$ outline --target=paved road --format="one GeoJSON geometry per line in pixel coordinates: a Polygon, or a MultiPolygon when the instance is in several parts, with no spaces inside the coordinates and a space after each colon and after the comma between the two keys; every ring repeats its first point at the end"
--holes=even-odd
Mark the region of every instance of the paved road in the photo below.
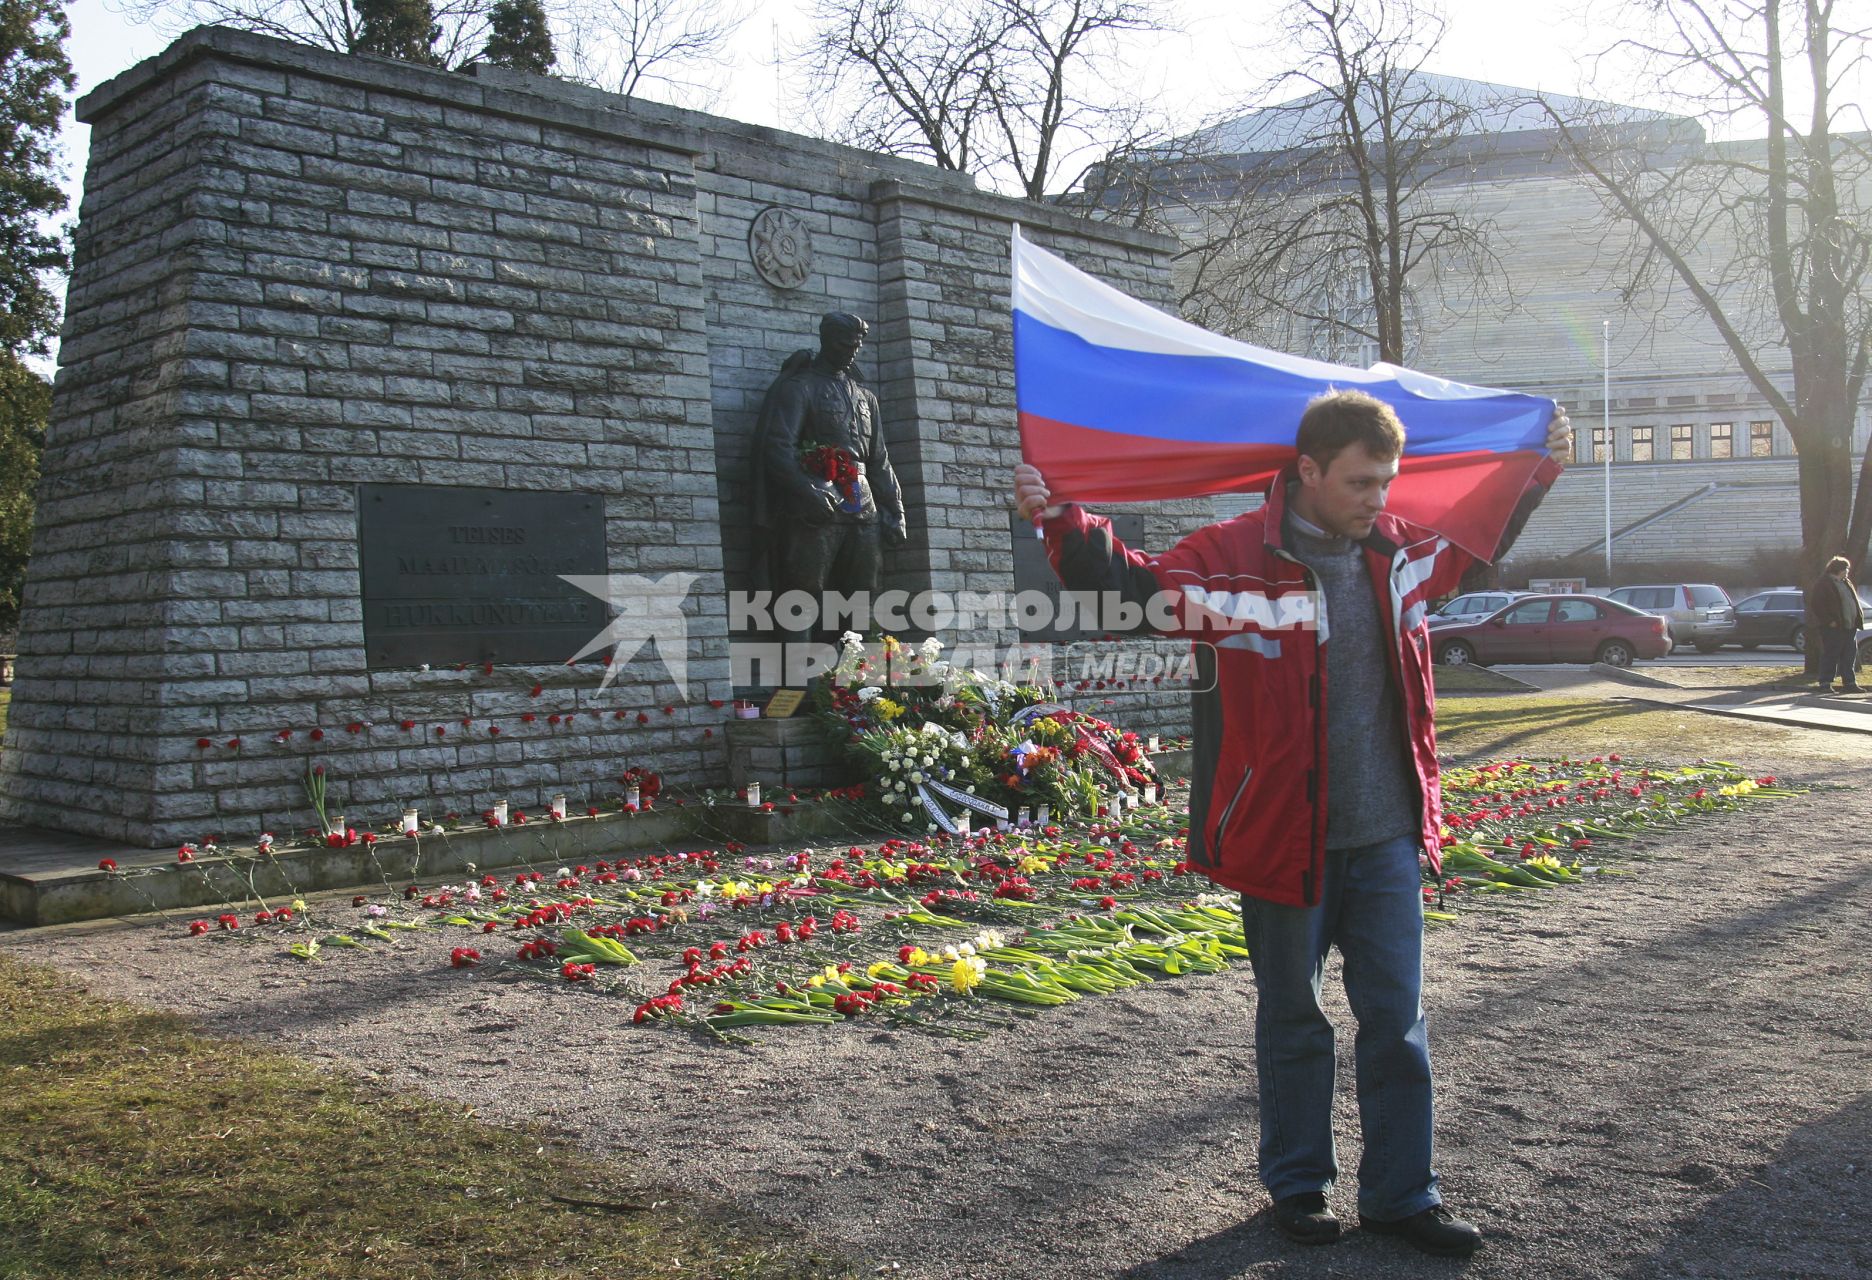
{"type": "MultiPolygon", "coordinates": [[[[1691,648],[1682,648],[1666,658],[1639,661],[1634,664],[1635,669],[1642,670],[1648,667],[1779,666],[1798,668],[1804,665],[1803,656],[1786,649],[1762,649],[1751,652],[1736,648],[1726,648],[1711,654],[1702,654],[1691,648]]],[[[1496,663],[1490,665],[1509,674],[1522,671],[1582,669],[1585,664],[1520,664],[1496,663]]]]}

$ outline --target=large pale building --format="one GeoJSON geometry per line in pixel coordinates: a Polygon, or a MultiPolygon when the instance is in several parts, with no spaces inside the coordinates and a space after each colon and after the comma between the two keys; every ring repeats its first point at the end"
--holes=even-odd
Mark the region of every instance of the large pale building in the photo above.
{"type": "MultiPolygon", "coordinates": [[[[1515,585],[1565,559],[1603,564],[1608,469],[1602,465],[1610,436],[1614,574],[1624,582],[1651,565],[1707,563],[1730,586],[1762,585],[1787,574],[1800,539],[1796,466],[1791,439],[1691,296],[1667,277],[1634,288],[1623,233],[1565,158],[1548,119],[1523,90],[1425,75],[1426,88],[1473,107],[1453,153],[1461,158],[1430,183],[1427,197],[1485,225],[1498,283],[1477,296],[1474,274],[1458,264],[1414,276],[1407,316],[1406,364],[1457,380],[1550,396],[1569,406],[1577,431],[1577,462],[1543,505],[1502,568],[1504,582],[1515,585]]],[[[1156,206],[1168,226],[1194,242],[1232,194],[1226,174],[1252,174],[1271,157],[1318,136],[1325,103],[1305,99],[1218,126],[1197,138],[1202,174],[1156,206]]],[[[1377,348],[1330,324],[1274,317],[1235,331],[1248,341],[1358,366],[1377,359],[1377,348]]],[[[1760,157],[1761,142],[1710,143],[1689,118],[1619,109],[1633,147],[1666,160],[1715,150],[1736,161],[1760,157]]],[[[1725,295],[1778,384],[1791,385],[1787,348],[1778,344],[1765,299],[1752,305],[1740,283],[1725,295]]],[[[1711,237],[1693,250],[1704,266],[1728,261],[1736,246],[1711,237]]],[[[1863,403],[1855,421],[1854,456],[1863,455],[1872,421],[1863,403]]],[[[1370,296],[1353,277],[1335,306],[1362,307],[1370,296]]],[[[1567,114],[1604,114],[1603,105],[1568,99],[1555,105],[1567,114]]],[[[1234,514],[1255,500],[1219,498],[1218,513],[1234,514]]],[[[1157,190],[1176,187],[1173,168],[1155,174],[1157,190]]],[[[1186,291],[1197,260],[1182,261],[1186,291]]]]}

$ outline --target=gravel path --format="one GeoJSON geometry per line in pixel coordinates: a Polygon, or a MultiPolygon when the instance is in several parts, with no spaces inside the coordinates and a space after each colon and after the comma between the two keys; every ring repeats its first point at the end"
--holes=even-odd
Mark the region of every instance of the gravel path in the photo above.
{"type": "MultiPolygon", "coordinates": [[[[1397,1242],[1352,1232],[1334,1248],[1301,1250],[1272,1233],[1252,1170],[1255,1110],[1248,973],[1178,979],[1080,1003],[969,1043],[888,1029],[762,1030],[754,1047],[726,1046],[673,1029],[623,1026],[620,1003],[581,989],[449,972],[434,938],[312,966],[262,960],[259,949],[198,947],[139,924],[0,935],[9,951],[80,971],[90,989],[196,1013],[216,1032],[257,1037],[334,1066],[474,1105],[484,1119],[538,1122],[639,1167],[647,1180],[729,1198],[823,1238],[885,1273],[917,1279],[1192,1280],[1239,1276],[1404,1277],[1866,1277],[1872,1270],[1864,1209],[1872,1189],[1872,852],[1872,764],[1841,764],[1832,776],[1859,788],[1764,804],[1655,844],[1636,875],[1543,894],[1538,904],[1473,912],[1427,941],[1427,996],[1439,1082],[1439,1166],[1449,1200],[1488,1232],[1486,1249],[1466,1264],[1420,1258],[1397,1242]]],[[[1341,1036],[1341,1213],[1350,1216],[1358,1149],[1348,1034],[1341,1036]]],[[[1334,974],[1335,1019],[1350,1028],[1334,974]]]]}

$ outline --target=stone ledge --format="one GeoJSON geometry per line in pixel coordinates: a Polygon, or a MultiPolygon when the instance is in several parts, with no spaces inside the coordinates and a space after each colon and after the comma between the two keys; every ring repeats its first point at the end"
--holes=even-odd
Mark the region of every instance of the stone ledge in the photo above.
{"type": "Polygon", "coordinates": [[[452,107],[584,131],[690,157],[704,151],[699,131],[683,122],[653,122],[626,112],[627,99],[610,94],[611,104],[582,105],[570,95],[555,101],[550,78],[515,77],[532,83],[520,88],[370,54],[347,55],[225,27],[204,26],[191,29],[164,50],[84,94],[76,103],[76,118],[87,125],[98,121],[145,90],[164,83],[195,60],[211,57],[352,85],[372,92],[402,94],[452,107]]]}
{"type": "Polygon", "coordinates": [[[181,865],[170,852],[159,861],[97,841],[58,836],[68,853],[59,863],[0,872],[0,919],[31,927],[100,918],[266,901],[275,906],[298,895],[335,889],[433,884],[442,879],[526,867],[548,873],[560,866],[731,840],[751,846],[773,846],[834,837],[848,843],[854,830],[852,810],[846,805],[800,802],[760,811],[737,803],[666,805],[649,812],[535,821],[500,829],[466,828],[414,839],[395,837],[345,848],[293,847],[266,856],[250,850],[203,856],[181,865]],[[121,865],[115,873],[97,869],[99,856],[115,856],[121,865]]]}
{"type": "Polygon", "coordinates": [[[880,206],[895,203],[917,204],[945,211],[992,218],[1065,233],[1094,242],[1166,253],[1175,251],[1176,239],[1161,233],[1092,219],[1033,201],[897,178],[884,178],[872,183],[869,199],[880,206]]]}
{"type": "Polygon", "coordinates": [[[1193,764],[1194,751],[1188,748],[1171,748],[1151,753],[1150,758],[1152,764],[1161,778],[1188,778],[1193,764]]]}

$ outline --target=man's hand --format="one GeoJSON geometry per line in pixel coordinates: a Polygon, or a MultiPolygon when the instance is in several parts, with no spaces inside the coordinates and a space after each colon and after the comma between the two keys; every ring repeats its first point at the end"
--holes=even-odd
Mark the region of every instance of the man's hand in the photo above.
{"type": "Polygon", "coordinates": [[[1049,505],[1050,491],[1038,469],[1027,463],[1020,463],[1014,470],[1014,499],[1023,519],[1031,522],[1037,518],[1054,518],[1063,509],[1056,505],[1049,505]]]}
{"type": "Polygon", "coordinates": [[[896,548],[904,546],[908,541],[907,527],[887,519],[883,521],[881,535],[883,544],[887,547],[896,548]]]}
{"type": "Polygon", "coordinates": [[[1554,412],[1549,422],[1546,446],[1554,461],[1563,466],[1570,465],[1573,459],[1572,431],[1569,418],[1564,406],[1556,404],[1554,412]]]}

